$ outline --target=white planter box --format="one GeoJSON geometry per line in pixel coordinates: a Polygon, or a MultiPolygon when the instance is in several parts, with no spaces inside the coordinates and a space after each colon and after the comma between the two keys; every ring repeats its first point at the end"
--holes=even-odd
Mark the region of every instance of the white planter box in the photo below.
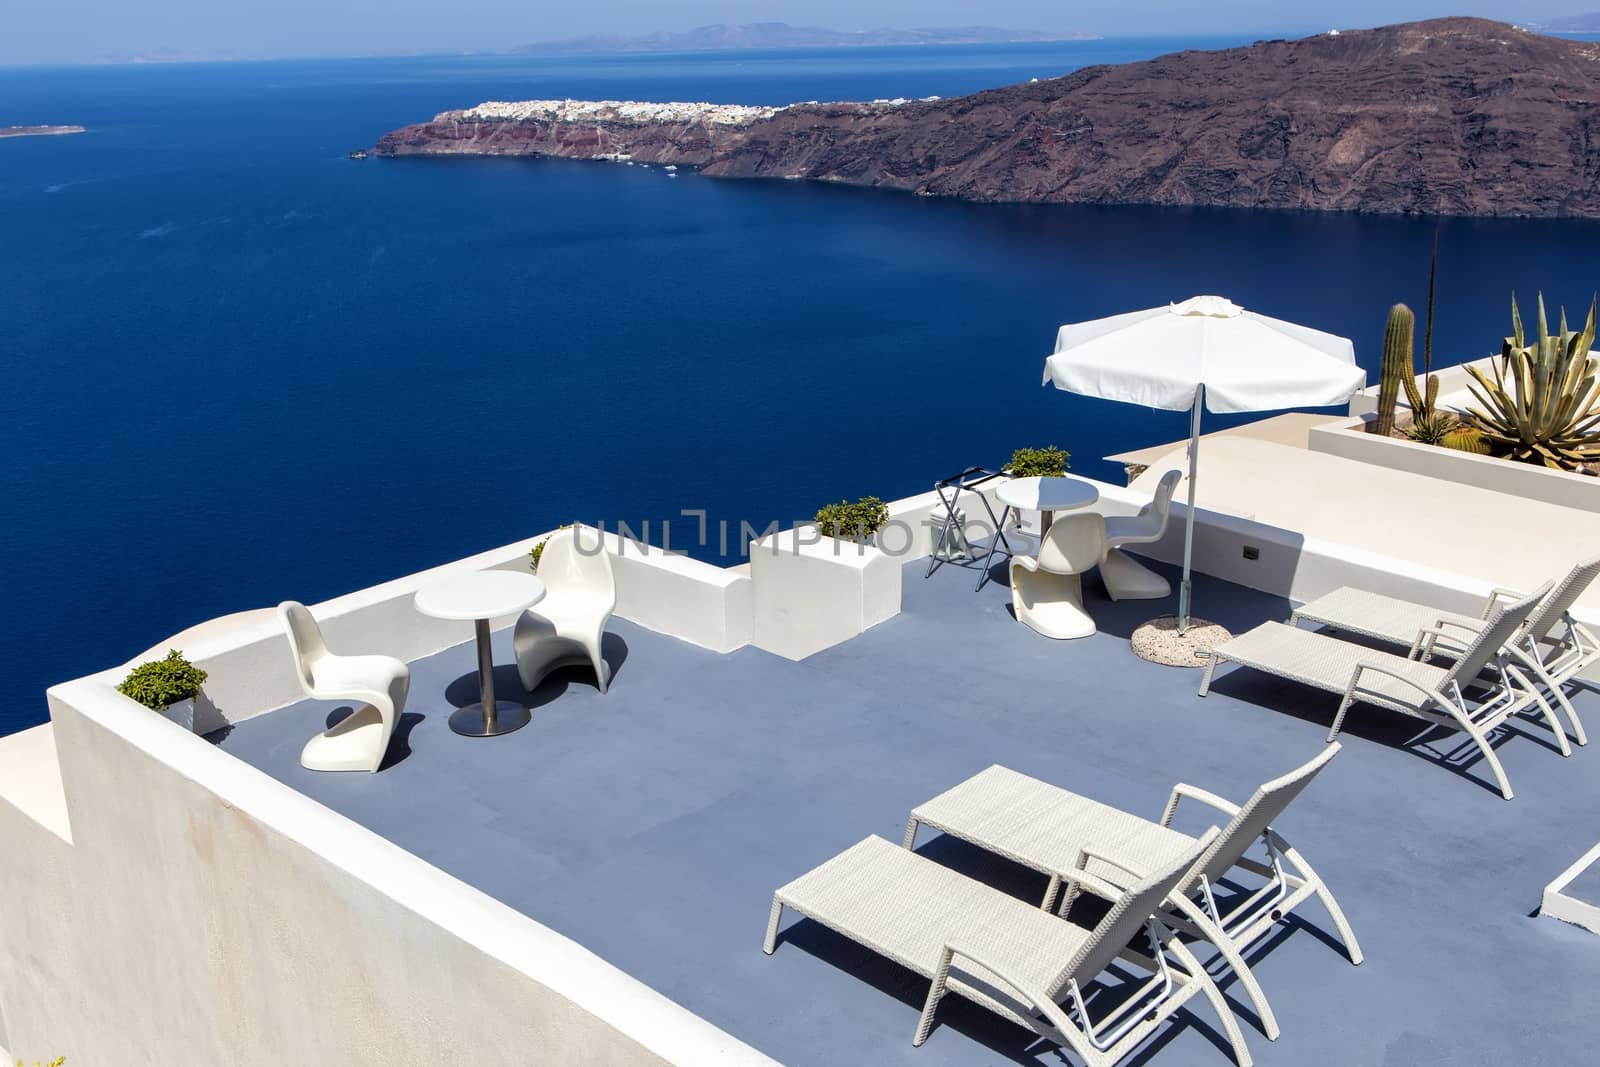
{"type": "Polygon", "coordinates": [[[751,546],[751,570],[754,598],[753,644],[789,659],[799,660],[847,640],[900,613],[902,560],[873,547],[817,537],[811,528],[773,534],[751,546]]]}
{"type": "Polygon", "coordinates": [[[1351,460],[1494,491],[1521,498],[1590,511],[1600,511],[1600,477],[1550,469],[1490,456],[1483,456],[1366,432],[1365,419],[1359,417],[1315,427],[1309,431],[1309,450],[1351,460]]]}
{"type": "Polygon", "coordinates": [[[195,730],[196,712],[196,701],[193,697],[173,704],[164,709],[160,709],[157,713],[172,722],[191,732],[195,730]]]}

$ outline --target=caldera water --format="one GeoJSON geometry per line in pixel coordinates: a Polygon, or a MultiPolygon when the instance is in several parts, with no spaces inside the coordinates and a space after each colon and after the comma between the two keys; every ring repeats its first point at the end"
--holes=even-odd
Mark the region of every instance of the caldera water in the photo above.
{"type": "Polygon", "coordinates": [[[697,511],[737,527],[802,519],[828,500],[912,494],[966,465],[999,465],[1018,446],[1057,444],[1072,450],[1074,470],[1119,481],[1105,454],[1186,436],[1187,417],[1072,397],[1039,386],[1057,325],[1205,293],[1353,338],[1363,364],[1375,368],[1387,308],[1400,300],[1422,309],[1435,230],[1441,244],[1435,360],[1447,364],[1499,349],[1513,290],[1583,310],[1594,290],[1594,222],[1387,218],[1312,213],[972,204],[801,183],[721,181],[621,164],[490,159],[349,161],[347,154],[393,128],[483,100],[559,97],[766,103],[949,95],[1175,50],[1243,41],[1144,39],[1033,45],[558,58],[483,56],[0,71],[0,124],[78,123],[86,135],[0,141],[0,499],[4,499],[0,734],[43,721],[47,685],[120,663],[194,622],[291,598],[313,602],[576,521],[672,525],[673,545],[715,559],[720,545],[696,546],[697,511]]]}

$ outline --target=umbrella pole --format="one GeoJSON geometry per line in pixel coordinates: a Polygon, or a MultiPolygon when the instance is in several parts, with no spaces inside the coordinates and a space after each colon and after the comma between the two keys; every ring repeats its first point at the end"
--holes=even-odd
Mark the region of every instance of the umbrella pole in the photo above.
{"type": "Polygon", "coordinates": [[[1191,421],[1191,438],[1188,451],[1189,464],[1184,555],[1179,607],[1178,630],[1180,634],[1186,633],[1190,623],[1192,550],[1195,521],[1196,477],[1204,393],[1204,384],[1196,386],[1191,421]]]}

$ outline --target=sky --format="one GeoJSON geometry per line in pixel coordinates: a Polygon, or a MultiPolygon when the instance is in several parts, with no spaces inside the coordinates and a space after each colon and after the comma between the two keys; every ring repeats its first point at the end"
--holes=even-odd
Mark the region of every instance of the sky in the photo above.
{"type": "Polygon", "coordinates": [[[1521,22],[1600,9],[1600,0],[1502,0],[1498,3],[1356,0],[1333,3],[1272,0],[1109,0],[984,0],[697,0],[585,0],[581,3],[504,0],[0,0],[0,64],[82,62],[171,50],[200,58],[234,55],[243,58],[489,50],[592,33],[627,35],[682,30],[705,24],[775,21],[845,30],[970,25],[1049,30],[1080,30],[1109,36],[1217,33],[1290,33],[1381,24],[1453,14],[1473,14],[1521,22]]]}

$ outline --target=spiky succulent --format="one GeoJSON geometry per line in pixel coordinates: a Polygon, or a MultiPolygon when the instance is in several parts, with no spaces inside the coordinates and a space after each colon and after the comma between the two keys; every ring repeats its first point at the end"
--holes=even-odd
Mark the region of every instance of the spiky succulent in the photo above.
{"type": "Polygon", "coordinates": [[[1570,331],[1562,310],[1559,333],[1550,334],[1541,293],[1539,304],[1537,341],[1527,343],[1515,296],[1512,303],[1513,335],[1505,340],[1500,358],[1491,362],[1492,378],[1477,367],[1467,368],[1473,379],[1469,386],[1477,404],[1466,411],[1465,422],[1482,434],[1492,450],[1521,461],[1569,471],[1600,459],[1600,361],[1590,355],[1595,338],[1597,306],[1593,301],[1583,331],[1570,331]]]}
{"type": "Polygon", "coordinates": [[[1436,446],[1442,445],[1446,437],[1457,428],[1456,420],[1446,413],[1428,412],[1416,416],[1412,424],[1404,430],[1405,436],[1411,440],[1421,444],[1436,446]]]}

